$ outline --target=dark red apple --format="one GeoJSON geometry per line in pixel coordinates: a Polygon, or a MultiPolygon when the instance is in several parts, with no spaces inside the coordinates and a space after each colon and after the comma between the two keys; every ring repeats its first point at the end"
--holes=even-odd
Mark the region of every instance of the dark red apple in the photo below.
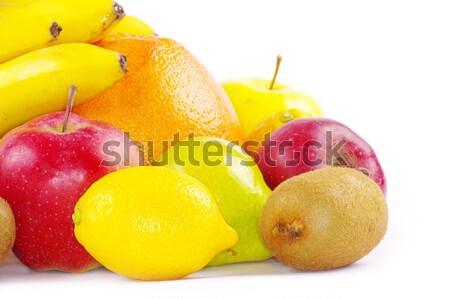
{"type": "MultiPolygon", "coordinates": [[[[0,143],[0,194],[11,206],[16,220],[17,236],[13,250],[17,257],[28,267],[38,271],[57,270],[69,272],[80,272],[95,268],[98,264],[77,241],[73,233],[72,215],[76,202],[92,184],[105,175],[124,167],[128,160],[124,154],[124,142],[130,142],[125,134],[113,126],[103,123],[89,120],[74,114],[69,117],[66,132],[61,132],[65,116],[64,111],[39,117],[13,130],[4,136],[0,143]]],[[[129,152],[129,166],[139,165],[139,153],[137,147],[130,147],[129,152]]]]}
{"type": "Polygon", "coordinates": [[[328,166],[340,166],[358,169],[374,180],[386,194],[386,179],[375,152],[367,142],[345,125],[334,120],[321,118],[306,118],[292,121],[284,125],[273,133],[260,149],[257,158],[257,162],[266,182],[271,189],[275,188],[282,182],[294,176],[328,166]]]}

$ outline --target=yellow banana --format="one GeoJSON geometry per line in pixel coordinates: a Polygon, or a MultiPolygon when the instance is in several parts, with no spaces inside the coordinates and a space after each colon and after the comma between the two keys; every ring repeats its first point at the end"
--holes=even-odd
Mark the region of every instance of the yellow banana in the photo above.
{"type": "Polygon", "coordinates": [[[56,111],[64,110],[67,102],[67,90],[70,84],[78,86],[78,93],[76,98],[75,105],[83,103],[109,88],[126,73],[126,56],[90,44],[74,43],[65,44],[49,47],[26,54],[0,65],[0,137],[10,130],[40,115],[56,111]]]}
{"type": "Polygon", "coordinates": [[[21,5],[27,5],[37,0],[0,0],[0,5],[5,5],[3,4],[10,5],[8,4],[21,5]]]}
{"type": "Polygon", "coordinates": [[[105,38],[106,38],[111,34],[119,33],[133,35],[149,35],[156,34],[154,30],[151,27],[141,20],[135,17],[130,16],[126,15],[112,30],[110,30],[108,34],[105,38]]]}
{"type": "Polygon", "coordinates": [[[1,3],[0,6],[0,63],[4,62],[31,51],[47,46],[57,39],[62,28],[50,18],[30,8],[17,5],[8,5],[1,3]]]}
{"type": "Polygon", "coordinates": [[[52,17],[57,23],[61,25],[64,29],[57,41],[57,44],[75,42],[81,42],[94,43],[100,40],[108,29],[125,15],[123,8],[112,0],[36,0],[27,6],[52,17]]]}

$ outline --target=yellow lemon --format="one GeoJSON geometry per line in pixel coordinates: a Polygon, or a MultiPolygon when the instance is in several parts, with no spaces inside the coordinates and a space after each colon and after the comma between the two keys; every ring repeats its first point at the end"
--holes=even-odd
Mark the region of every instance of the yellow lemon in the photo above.
{"type": "Polygon", "coordinates": [[[238,240],[237,232],[225,222],[211,193],[202,183],[188,175],[171,169],[159,167],[134,167],[115,172],[107,175],[92,185],[77,203],[73,217],[75,225],[75,235],[78,240],[95,259],[112,271],[133,278],[147,280],[165,280],[181,278],[203,268],[218,253],[235,245],[238,240]]]}

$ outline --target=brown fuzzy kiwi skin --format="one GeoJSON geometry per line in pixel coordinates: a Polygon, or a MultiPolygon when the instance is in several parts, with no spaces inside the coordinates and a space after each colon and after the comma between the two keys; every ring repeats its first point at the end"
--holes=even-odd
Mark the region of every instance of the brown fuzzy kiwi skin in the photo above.
{"type": "Polygon", "coordinates": [[[15,221],[13,213],[8,203],[4,199],[0,198],[0,263],[2,263],[5,259],[12,248],[15,240],[16,232],[15,221]]]}
{"type": "Polygon", "coordinates": [[[386,201],[383,193],[377,184],[364,174],[354,169],[338,167],[329,167],[300,175],[287,180],[278,186],[267,200],[260,216],[259,231],[264,243],[277,259],[289,266],[299,270],[310,271],[327,270],[347,266],[361,259],[377,246],[384,236],[387,229],[388,219],[388,211],[386,201]]]}

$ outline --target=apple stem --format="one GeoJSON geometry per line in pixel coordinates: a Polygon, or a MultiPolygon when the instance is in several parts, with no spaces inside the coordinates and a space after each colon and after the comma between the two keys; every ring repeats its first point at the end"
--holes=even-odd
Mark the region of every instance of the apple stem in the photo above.
{"type": "Polygon", "coordinates": [[[62,133],[65,133],[67,129],[67,126],[70,114],[71,113],[74,102],[78,89],[76,86],[72,85],[69,86],[69,91],[68,102],[67,102],[65,115],[62,128],[62,133]]]}
{"type": "Polygon", "coordinates": [[[271,84],[269,88],[271,90],[273,90],[274,84],[275,86],[276,81],[280,66],[282,60],[282,56],[280,55],[277,56],[276,66],[273,78],[271,84]]]}

